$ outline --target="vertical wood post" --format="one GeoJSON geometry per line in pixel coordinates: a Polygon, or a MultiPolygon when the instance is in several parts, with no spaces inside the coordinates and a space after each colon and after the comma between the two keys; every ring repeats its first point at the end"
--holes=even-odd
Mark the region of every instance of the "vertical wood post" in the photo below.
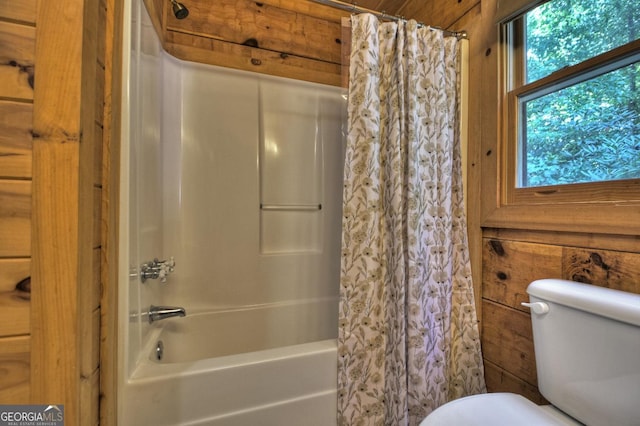
{"type": "Polygon", "coordinates": [[[82,374],[82,355],[92,343],[82,331],[91,320],[91,309],[79,301],[86,300],[92,279],[94,206],[93,199],[93,156],[95,152],[96,37],[98,2],[90,0],[70,0],[60,1],[38,0],[36,36],[36,59],[33,130],[32,265],[32,304],[31,401],[40,404],[65,404],[65,425],[79,425],[90,402],[92,386],[85,383],[90,379],[82,374]]]}
{"type": "Polygon", "coordinates": [[[103,155],[102,194],[103,207],[102,216],[106,225],[103,230],[101,257],[101,280],[103,287],[101,302],[100,389],[100,425],[110,426],[117,425],[118,400],[117,396],[118,382],[118,255],[119,211],[120,142],[122,87],[122,73],[124,6],[124,0],[106,0],[105,73],[105,94],[103,140],[104,151],[103,155]]]}

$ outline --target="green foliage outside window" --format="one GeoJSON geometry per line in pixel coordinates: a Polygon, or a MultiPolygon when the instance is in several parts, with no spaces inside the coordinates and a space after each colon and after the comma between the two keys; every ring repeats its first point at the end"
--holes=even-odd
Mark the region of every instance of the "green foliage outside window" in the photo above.
{"type": "MultiPolygon", "coordinates": [[[[526,187],[635,178],[640,178],[640,62],[636,61],[618,69],[546,95],[528,100],[524,105],[523,155],[520,186],[526,187]]],[[[529,12],[525,17],[526,37],[526,83],[533,82],[567,66],[573,65],[638,39],[640,35],[640,4],[635,0],[553,0],[529,12]]]]}

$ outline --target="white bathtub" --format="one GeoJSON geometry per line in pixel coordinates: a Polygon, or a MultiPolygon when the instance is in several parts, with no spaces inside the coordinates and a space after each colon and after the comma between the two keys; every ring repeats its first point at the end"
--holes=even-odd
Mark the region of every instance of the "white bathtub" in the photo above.
{"type": "Polygon", "coordinates": [[[250,425],[269,426],[304,425],[330,426],[336,424],[337,351],[335,338],[327,338],[327,324],[317,324],[313,310],[325,309],[322,302],[297,304],[282,304],[243,309],[197,313],[156,323],[146,346],[148,357],[140,362],[125,387],[123,398],[124,425],[204,425],[245,426],[250,425]],[[161,361],[155,360],[158,340],[163,340],[164,356],[161,361]]]}

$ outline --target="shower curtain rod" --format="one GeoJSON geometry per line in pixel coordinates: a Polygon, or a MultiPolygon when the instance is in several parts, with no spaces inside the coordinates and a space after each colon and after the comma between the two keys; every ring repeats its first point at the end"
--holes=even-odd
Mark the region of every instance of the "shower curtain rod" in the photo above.
{"type": "MultiPolygon", "coordinates": [[[[407,21],[406,18],[399,16],[386,14],[386,13],[360,7],[355,3],[348,3],[337,0],[311,0],[311,1],[341,10],[349,11],[353,13],[370,13],[384,20],[398,21],[403,22],[407,21]]],[[[428,25],[418,21],[418,26],[425,26],[442,31],[447,36],[453,36],[459,39],[468,39],[467,31],[460,31],[460,32],[445,30],[441,28],[428,25]]]]}

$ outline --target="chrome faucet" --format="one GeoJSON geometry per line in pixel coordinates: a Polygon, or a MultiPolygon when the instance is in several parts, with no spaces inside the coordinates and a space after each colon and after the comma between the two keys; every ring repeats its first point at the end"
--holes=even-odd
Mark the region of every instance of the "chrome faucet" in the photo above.
{"type": "Polygon", "coordinates": [[[185,309],[181,307],[161,306],[157,306],[151,305],[148,312],[148,317],[149,323],[160,320],[173,317],[185,317],[186,313],[185,309]]]}

